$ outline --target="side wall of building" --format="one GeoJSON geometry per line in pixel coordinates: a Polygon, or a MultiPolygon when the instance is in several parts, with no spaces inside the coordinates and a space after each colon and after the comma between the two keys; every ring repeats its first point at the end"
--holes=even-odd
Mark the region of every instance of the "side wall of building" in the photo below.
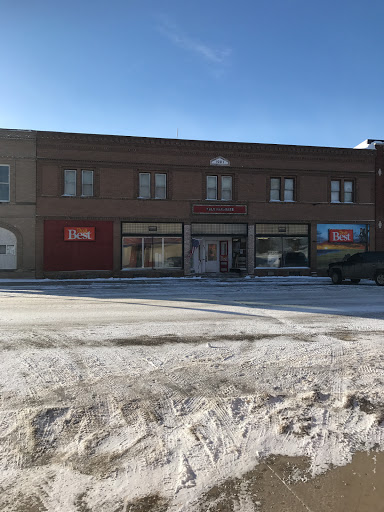
{"type": "Polygon", "coordinates": [[[36,132],[17,130],[9,130],[1,129],[0,135],[0,278],[19,277],[35,277],[35,227],[36,205],[36,132]]]}
{"type": "Polygon", "coordinates": [[[384,144],[376,144],[376,151],[375,182],[375,191],[376,225],[376,250],[384,251],[384,144]]]}

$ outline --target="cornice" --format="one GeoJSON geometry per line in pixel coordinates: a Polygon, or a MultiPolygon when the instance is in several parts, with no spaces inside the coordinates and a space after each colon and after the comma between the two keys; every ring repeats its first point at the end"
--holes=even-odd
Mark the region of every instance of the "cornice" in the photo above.
{"type": "Polygon", "coordinates": [[[28,140],[35,141],[36,139],[36,131],[16,130],[0,129],[0,140],[28,140]]]}
{"type": "MultiPolygon", "coordinates": [[[[200,164],[160,162],[154,163],[153,161],[113,160],[80,159],[60,157],[61,158],[45,157],[37,157],[37,166],[41,163],[54,163],[62,167],[64,165],[78,167],[85,166],[114,168],[115,167],[121,167],[138,170],[143,169],[166,169],[170,172],[177,170],[191,170],[207,172],[214,174],[221,174],[225,173],[230,174],[236,172],[261,172],[298,173],[323,173],[342,172],[346,173],[345,169],[340,170],[336,169],[313,169],[309,168],[295,169],[289,168],[254,165],[250,164],[246,166],[236,165],[232,165],[228,167],[217,167],[199,163],[200,164]]],[[[352,169],[346,174],[355,173],[360,173],[364,175],[371,174],[375,174],[375,170],[352,169]]],[[[299,160],[304,161],[327,161],[326,157],[316,159],[303,157],[299,160]]],[[[356,163],[361,161],[353,159],[349,160],[341,159],[333,159],[332,162],[347,162],[356,163]]],[[[272,157],[268,160],[277,160],[282,161],[281,157],[272,157]]],[[[298,160],[297,158],[286,159],[289,160],[298,160]]]]}
{"type": "Polygon", "coordinates": [[[37,139],[38,147],[44,149],[86,149],[92,151],[121,151],[134,152],[140,150],[155,148],[163,148],[172,149],[179,154],[181,149],[183,155],[201,155],[202,151],[210,154],[225,152],[225,158],[237,157],[240,153],[243,158],[253,158],[257,155],[267,155],[271,158],[274,154],[278,157],[292,155],[296,158],[300,155],[314,159],[314,156],[329,155],[337,156],[344,159],[349,157],[356,161],[357,151],[359,152],[359,160],[370,160],[375,157],[375,151],[369,150],[358,150],[350,148],[340,148],[316,146],[307,146],[285,145],[258,143],[227,142],[217,141],[205,141],[181,139],[170,139],[107,135],[66,133],[56,132],[37,132],[37,139]],[[193,151],[183,151],[188,149],[193,151]]]}

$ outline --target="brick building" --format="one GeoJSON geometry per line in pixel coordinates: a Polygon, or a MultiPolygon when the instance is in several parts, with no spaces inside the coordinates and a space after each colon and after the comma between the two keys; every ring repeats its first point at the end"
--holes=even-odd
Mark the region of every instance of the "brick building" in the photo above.
{"type": "Polygon", "coordinates": [[[367,149],[374,150],[375,156],[375,213],[376,225],[375,248],[379,251],[384,251],[384,173],[384,140],[368,139],[358,145],[355,149],[367,149]]]}
{"type": "Polygon", "coordinates": [[[0,133],[0,278],[19,277],[35,277],[35,229],[36,207],[36,132],[19,130],[8,130],[2,129],[0,133]]]}
{"type": "Polygon", "coordinates": [[[185,140],[45,132],[36,132],[37,177],[36,228],[36,277],[197,275],[233,272],[262,275],[324,273],[329,261],[349,253],[375,248],[375,219],[378,213],[375,209],[376,151],[353,149],[185,140]]]}

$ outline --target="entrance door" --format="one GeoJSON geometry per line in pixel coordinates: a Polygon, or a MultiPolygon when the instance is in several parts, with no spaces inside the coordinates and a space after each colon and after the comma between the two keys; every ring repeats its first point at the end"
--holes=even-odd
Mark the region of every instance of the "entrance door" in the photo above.
{"type": "Polygon", "coordinates": [[[13,233],[8,230],[4,228],[0,228],[0,270],[5,269],[17,269],[17,253],[16,248],[17,246],[16,237],[13,233]]]}
{"type": "Polygon", "coordinates": [[[218,241],[207,240],[205,243],[206,253],[206,260],[205,271],[208,273],[219,273],[219,253],[218,249],[219,243],[218,241]]]}
{"type": "Polygon", "coordinates": [[[220,241],[220,272],[228,272],[228,263],[229,265],[228,258],[228,241],[226,240],[224,241],[220,241]]]}

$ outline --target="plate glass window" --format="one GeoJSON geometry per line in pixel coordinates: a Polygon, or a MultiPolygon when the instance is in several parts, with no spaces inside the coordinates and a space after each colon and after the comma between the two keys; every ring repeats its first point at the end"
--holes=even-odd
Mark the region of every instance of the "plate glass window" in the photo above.
{"type": "Polygon", "coordinates": [[[290,178],[285,178],[284,181],[284,201],[294,201],[294,179],[290,178]]]}
{"type": "Polygon", "coordinates": [[[7,165],[0,165],[0,201],[3,202],[9,202],[10,198],[10,167],[7,165]]]}
{"type": "Polygon", "coordinates": [[[64,195],[69,196],[76,196],[76,170],[65,170],[64,173],[64,195]]]}
{"type": "Polygon", "coordinates": [[[166,199],[166,174],[155,174],[155,199],[166,199]]]}
{"type": "Polygon", "coordinates": [[[93,196],[93,171],[87,170],[82,170],[82,196],[93,196]]]}
{"type": "Polygon", "coordinates": [[[148,268],[154,269],[165,268],[182,268],[182,237],[133,237],[123,236],[122,243],[122,267],[127,269],[148,268]]]}
{"type": "Polygon", "coordinates": [[[230,176],[222,176],[221,179],[221,199],[226,201],[231,200],[232,200],[232,177],[230,176]]]}
{"type": "Polygon", "coordinates": [[[344,181],[344,202],[352,203],[354,200],[354,198],[353,181],[344,181]]]}
{"type": "Polygon", "coordinates": [[[281,198],[280,193],[280,185],[281,181],[280,178],[271,178],[270,187],[270,201],[280,201],[281,198]]]}
{"type": "Polygon", "coordinates": [[[337,203],[335,202],[340,202],[340,181],[338,180],[332,180],[331,183],[331,202],[337,203]]]}
{"type": "Polygon", "coordinates": [[[149,199],[150,197],[150,173],[140,173],[139,176],[139,197],[145,199],[149,199]]]}
{"type": "Polygon", "coordinates": [[[217,176],[207,176],[207,199],[210,200],[216,200],[217,198],[217,176]]]}

